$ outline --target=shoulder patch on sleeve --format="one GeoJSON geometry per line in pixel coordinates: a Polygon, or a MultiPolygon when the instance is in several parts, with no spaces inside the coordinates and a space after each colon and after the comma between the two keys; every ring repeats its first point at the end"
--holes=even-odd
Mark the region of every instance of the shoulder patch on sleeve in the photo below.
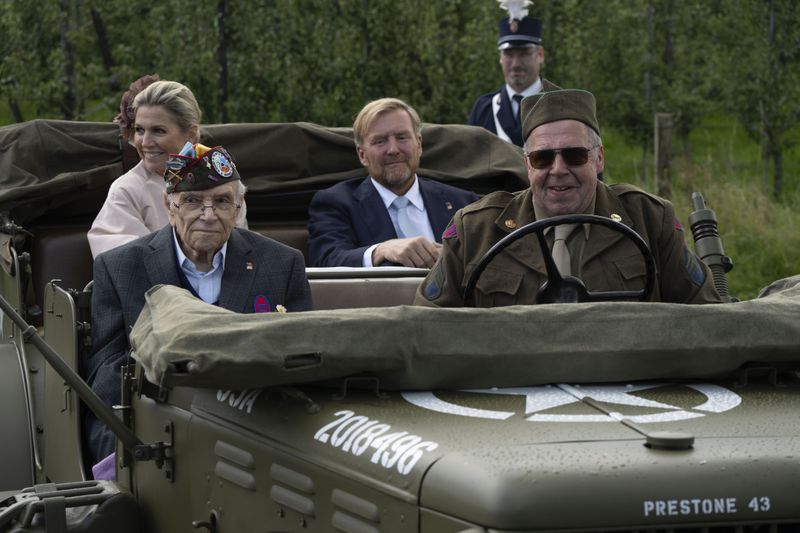
{"type": "Polygon", "coordinates": [[[442,239],[448,239],[457,238],[458,236],[456,225],[454,223],[450,225],[444,230],[444,231],[442,235],[442,239]]]}
{"type": "Polygon", "coordinates": [[[686,245],[684,245],[683,254],[683,268],[690,280],[699,287],[702,286],[705,281],[705,272],[702,267],[698,258],[690,251],[686,245]]]}
{"type": "Polygon", "coordinates": [[[424,286],[422,290],[424,297],[430,301],[432,301],[440,297],[442,292],[445,280],[445,277],[441,259],[435,263],[435,264],[424,281],[424,286]]]}
{"type": "Polygon", "coordinates": [[[679,219],[676,217],[674,220],[674,228],[678,231],[684,232],[684,228],[679,219]]]}

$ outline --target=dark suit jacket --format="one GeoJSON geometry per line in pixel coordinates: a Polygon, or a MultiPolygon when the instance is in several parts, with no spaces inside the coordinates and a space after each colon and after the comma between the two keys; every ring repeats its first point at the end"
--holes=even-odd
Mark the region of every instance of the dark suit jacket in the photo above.
{"type": "MultiPolygon", "coordinates": [[[[144,305],[144,293],[154,285],[167,284],[182,286],[173,239],[172,226],[167,226],[160,230],[99,255],[94,262],[94,281],[92,289],[92,355],[85,363],[83,371],[88,383],[109,406],[120,402],[120,369],[127,359],[130,347],[128,335],[144,305]]],[[[306,277],[303,257],[299,251],[255,233],[236,228],[229,238],[218,306],[240,313],[253,313],[255,296],[265,295],[273,310],[278,303],[284,305],[289,312],[310,310],[312,306],[310,288],[306,277]]],[[[114,437],[110,430],[90,413],[87,413],[84,429],[91,454],[95,463],[112,452],[114,447],[114,437]]]]}
{"type": "MultiPolygon", "coordinates": [[[[521,136],[521,125],[516,119],[512,111],[511,102],[505,89],[505,84],[497,91],[482,95],[477,98],[471,110],[468,124],[482,127],[497,135],[493,110],[492,101],[499,92],[501,99],[501,104],[497,114],[500,123],[506,133],[515,145],[522,146],[524,141],[521,136]]],[[[560,88],[547,80],[542,79],[542,91],[548,91],[556,90],[560,88]]]]}
{"type": "MultiPolygon", "coordinates": [[[[316,192],[309,207],[309,261],[312,266],[325,267],[342,266],[359,267],[363,265],[363,254],[369,246],[398,237],[388,212],[379,194],[369,178],[349,180],[316,192]]],[[[452,216],[458,209],[479,199],[475,193],[427,179],[418,177],[426,211],[437,242],[441,242],[441,236],[452,216]]]]}

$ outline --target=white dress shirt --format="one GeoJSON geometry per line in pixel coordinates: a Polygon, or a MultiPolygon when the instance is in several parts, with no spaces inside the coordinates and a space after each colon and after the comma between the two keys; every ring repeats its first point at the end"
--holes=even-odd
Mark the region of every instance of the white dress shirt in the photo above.
{"type": "MultiPolygon", "coordinates": [[[[520,93],[518,93],[506,84],[504,87],[512,104],[512,110],[516,116],[519,111],[519,104],[513,100],[514,94],[521,94],[525,97],[541,92],[543,85],[540,77],[536,82],[520,93]]],[[[499,137],[507,142],[511,142],[510,138],[503,129],[497,116],[501,103],[501,95],[499,92],[492,98],[492,111],[498,138],[499,137]]]]}
{"type": "Polygon", "coordinates": [[[178,266],[186,277],[194,290],[201,299],[205,302],[211,304],[218,302],[221,289],[222,275],[223,277],[225,256],[227,249],[227,241],[223,244],[222,248],[215,253],[212,259],[212,268],[207,272],[198,271],[194,262],[183,253],[173,227],[173,237],[176,253],[178,266]]]}
{"type": "MultiPolygon", "coordinates": [[[[422,236],[431,241],[435,241],[434,233],[427,214],[421,194],[419,186],[419,181],[415,175],[414,183],[404,196],[411,202],[407,208],[409,217],[414,223],[423,232],[422,236]]],[[[398,196],[375,180],[371,178],[371,182],[379,194],[390,217],[395,228],[397,228],[397,218],[396,209],[391,205],[398,196]]],[[[366,249],[364,253],[362,263],[364,267],[372,267],[372,254],[374,250],[380,243],[376,243],[366,249]]]]}

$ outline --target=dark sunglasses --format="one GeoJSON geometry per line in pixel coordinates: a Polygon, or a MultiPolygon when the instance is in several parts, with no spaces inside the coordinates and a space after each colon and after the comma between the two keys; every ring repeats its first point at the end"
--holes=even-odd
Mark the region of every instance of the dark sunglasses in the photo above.
{"type": "Polygon", "coordinates": [[[565,163],[570,166],[581,166],[587,163],[590,150],[594,148],[574,147],[566,147],[568,148],[539,150],[528,152],[527,156],[531,166],[536,169],[545,169],[550,167],[553,163],[557,154],[561,154],[565,163]]]}

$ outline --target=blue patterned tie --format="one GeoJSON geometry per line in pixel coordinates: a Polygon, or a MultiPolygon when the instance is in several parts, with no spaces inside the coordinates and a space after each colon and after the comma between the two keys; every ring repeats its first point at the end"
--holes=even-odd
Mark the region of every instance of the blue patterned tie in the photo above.
{"type": "Polygon", "coordinates": [[[397,222],[399,237],[414,237],[422,234],[409,217],[408,210],[410,207],[410,202],[405,196],[398,196],[392,203],[392,204],[396,210],[397,218],[397,222]]]}

